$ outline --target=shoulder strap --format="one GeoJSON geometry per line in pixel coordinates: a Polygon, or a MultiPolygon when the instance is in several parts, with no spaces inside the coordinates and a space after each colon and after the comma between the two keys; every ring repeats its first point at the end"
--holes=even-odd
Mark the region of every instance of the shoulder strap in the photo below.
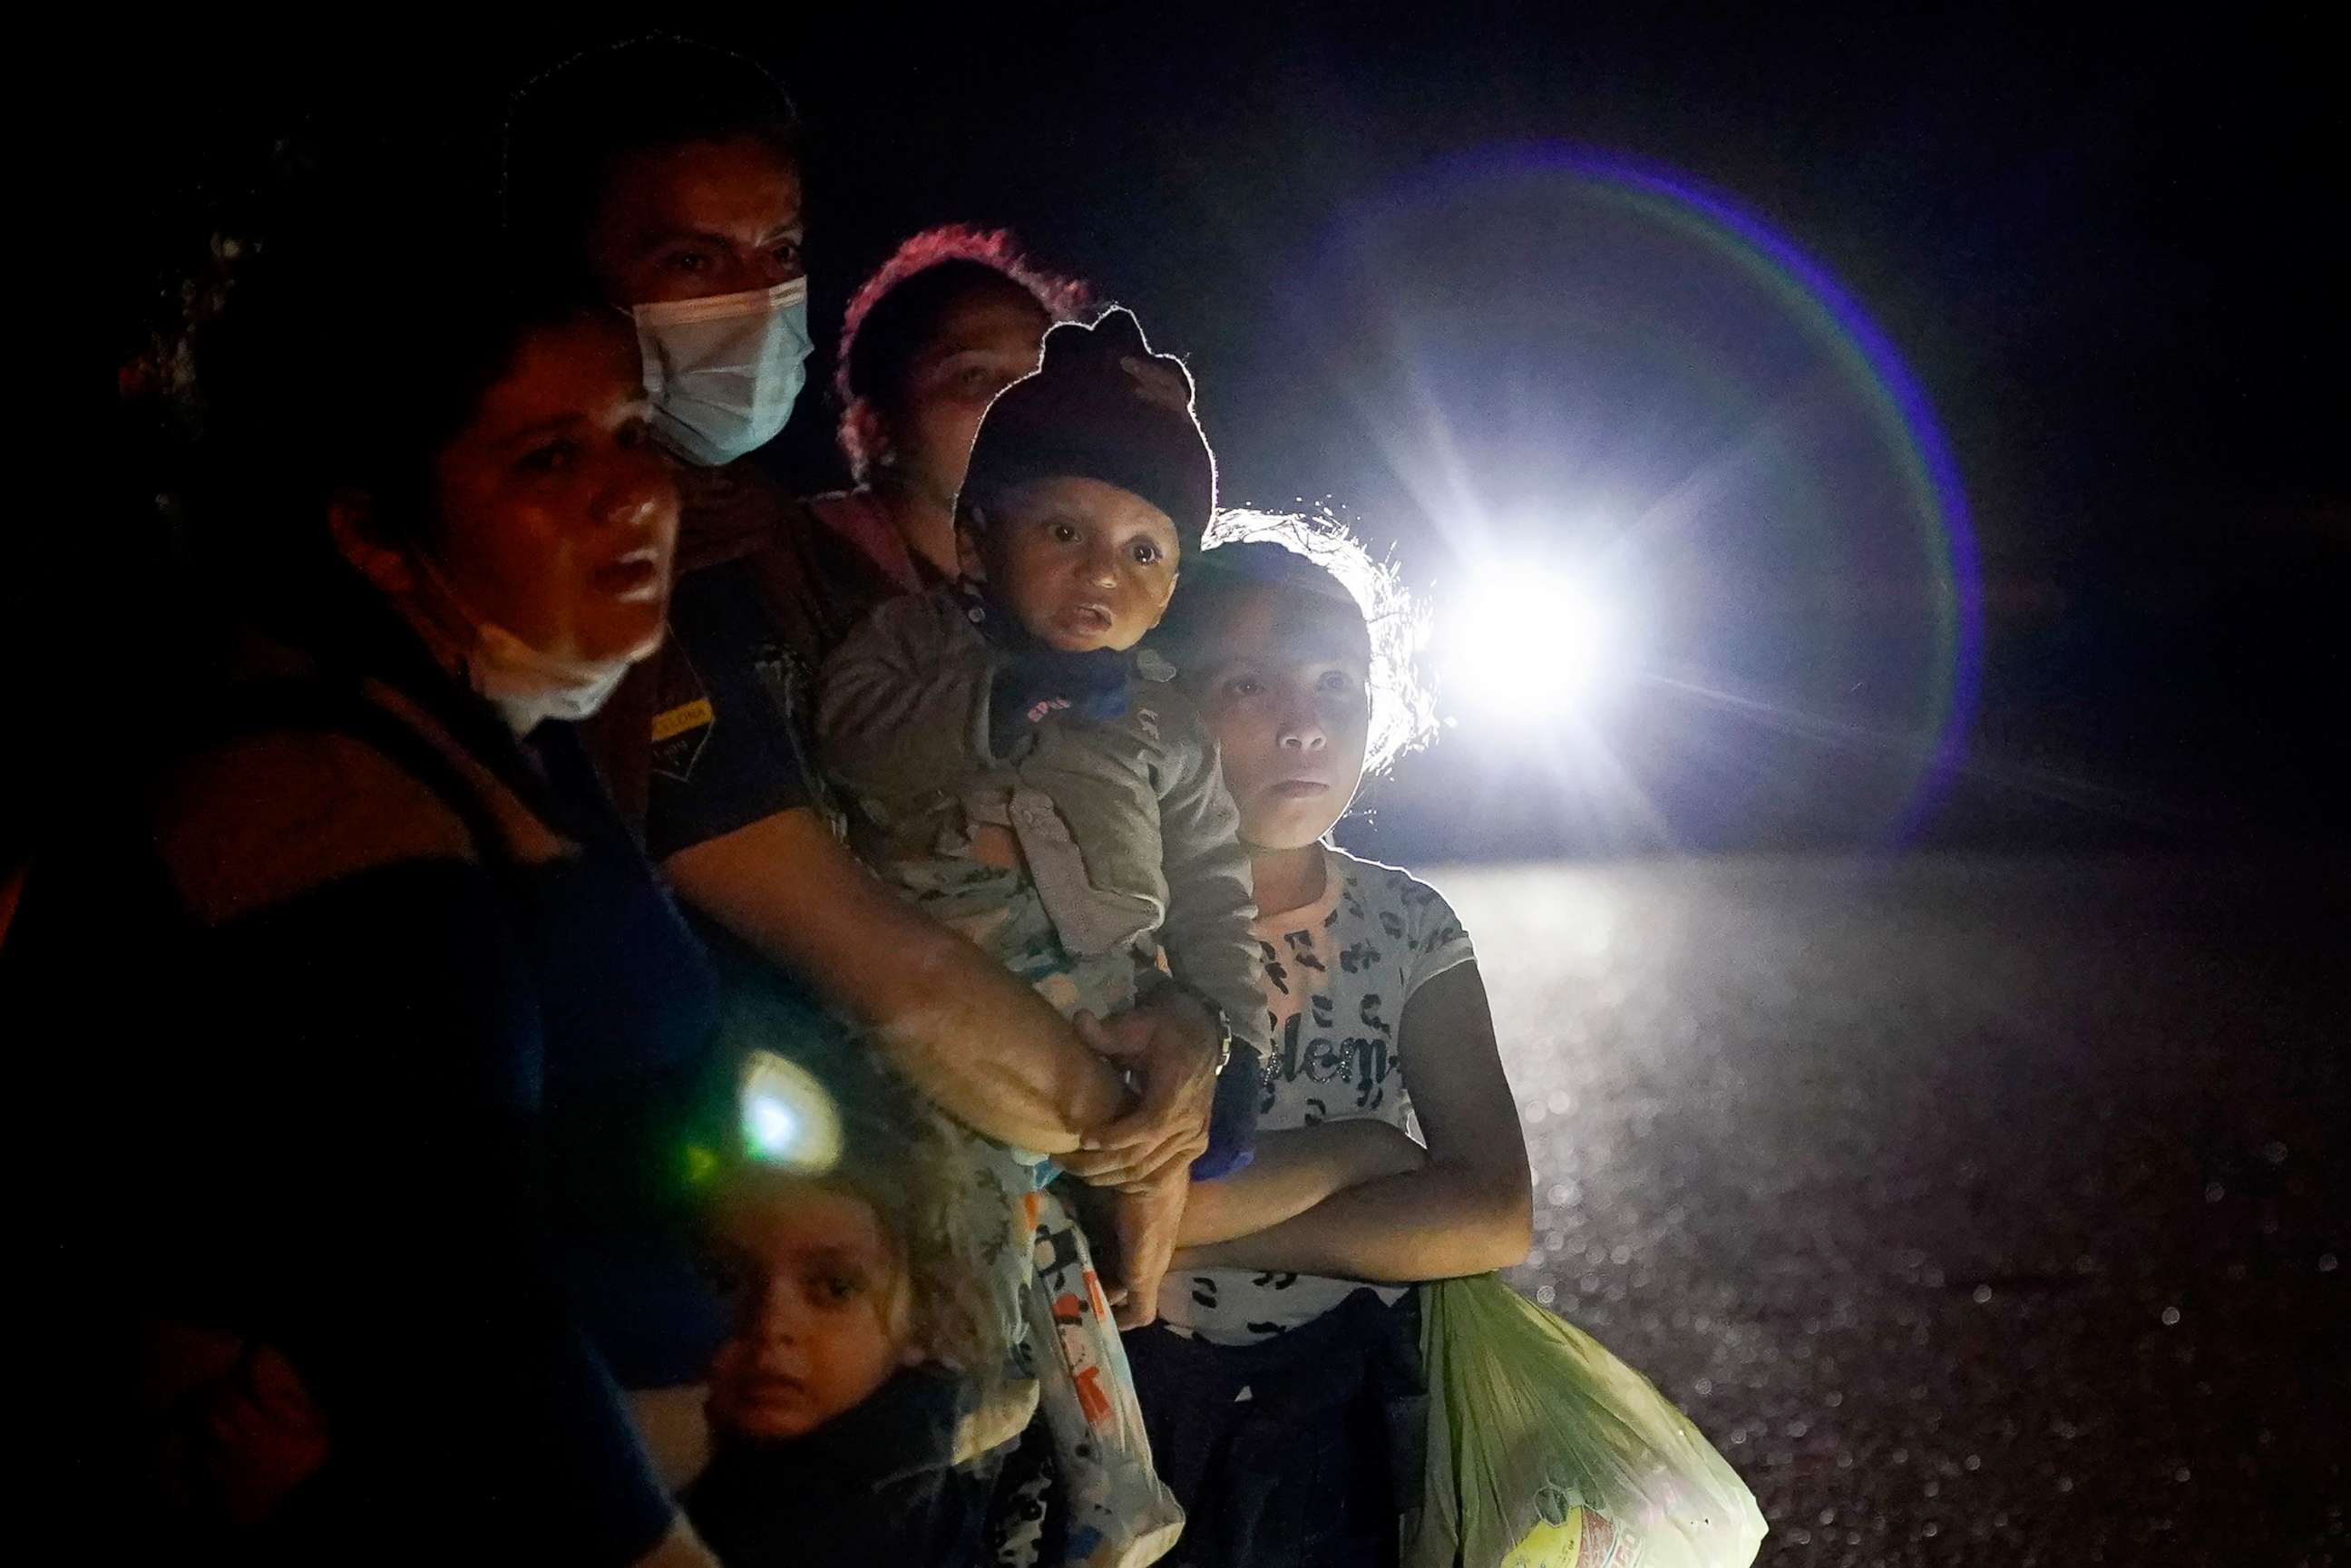
{"type": "MultiPolygon", "coordinates": [[[[159,952],[170,947],[160,934],[185,927],[187,915],[146,833],[122,831],[121,813],[137,810],[133,788],[126,779],[83,800],[73,814],[99,830],[89,844],[89,862],[70,872],[37,855],[23,882],[25,899],[0,966],[0,991],[11,991],[40,969],[76,974],[76,963],[130,932],[153,936],[159,952]]],[[[456,816],[483,866],[504,893],[510,892],[518,865],[497,822],[478,789],[430,739],[350,685],[296,676],[239,684],[176,729],[173,740],[195,747],[280,731],[335,731],[366,743],[418,782],[456,816]]]]}
{"type": "Polygon", "coordinates": [[[353,685],[319,680],[280,679],[240,685],[207,709],[187,734],[195,742],[224,741],[277,731],[329,731],[347,735],[370,746],[422,785],[458,818],[482,864],[502,881],[517,866],[505,835],[479,789],[432,740],[392,712],[368,698],[353,685]]]}
{"type": "Polygon", "coordinates": [[[665,660],[684,656],[675,649],[674,632],[653,654],[631,669],[600,710],[573,727],[632,839],[643,844],[651,800],[653,755],[653,732],[665,660]]]}

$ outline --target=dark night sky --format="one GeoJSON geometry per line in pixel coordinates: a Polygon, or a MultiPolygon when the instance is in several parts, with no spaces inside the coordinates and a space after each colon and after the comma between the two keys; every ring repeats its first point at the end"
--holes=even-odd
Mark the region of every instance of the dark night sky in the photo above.
{"type": "MultiPolygon", "coordinates": [[[[2320,789],[2340,768],[2341,646],[2330,634],[2351,551],[2336,442],[2344,316],[2334,283],[2341,149],[2325,132],[2314,20],[2230,9],[2155,27],[2150,13],[2016,19],[1844,5],[1727,21],[1652,6],[1611,18],[1578,7],[1244,8],[935,25],[867,6],[814,20],[703,27],[770,64],[811,122],[812,270],[821,346],[854,282],[905,232],[949,218],[1013,225],[1048,262],[1092,278],[1193,363],[1230,500],[1333,497],[1424,585],[1458,575],[1463,521],[1428,502],[1432,428],[1459,434],[1477,494],[1540,534],[1514,550],[1591,546],[1593,515],[1639,516],[1724,446],[1794,407],[1805,430],[1764,497],[1647,559],[1655,661],[1800,720],[1761,724],[1648,692],[1613,718],[1610,739],[1667,826],[1629,827],[1543,789],[1515,789],[1466,837],[1454,811],[1466,781],[1540,772],[1500,737],[1459,731],[1390,784],[1380,833],[1427,849],[1734,844],[1882,835],[1919,744],[1919,586],[1872,551],[1886,474],[1859,473],[1836,425],[1864,417],[1767,297],[1552,181],[1510,182],[1538,144],[1576,144],[1673,170],[1735,202],[1819,261],[1876,319],[1940,413],[1973,507],[1988,599],[1982,695],[1963,771],[1923,831],[1929,840],[2044,841],[2147,834],[2335,833],[2320,789]]],[[[125,130],[152,202],[135,275],[200,178],[220,189],[259,131],[299,122],[455,134],[516,73],[560,55],[570,39],[520,34],[456,47],[417,28],[282,45],[222,34],[154,41],[125,130]]],[[[803,403],[789,459],[820,483],[826,413],[803,403]]]]}

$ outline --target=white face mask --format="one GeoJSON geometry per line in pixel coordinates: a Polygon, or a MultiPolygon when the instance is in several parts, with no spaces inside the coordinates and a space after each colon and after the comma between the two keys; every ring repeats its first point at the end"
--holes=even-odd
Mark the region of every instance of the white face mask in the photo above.
{"type": "Polygon", "coordinates": [[[415,601],[428,641],[439,644],[444,662],[475,694],[507,713],[574,722],[590,716],[601,706],[629,671],[629,660],[591,661],[546,653],[473,611],[434,564],[418,556],[411,559],[421,591],[415,601]]]}
{"type": "Polygon", "coordinates": [[[628,662],[594,663],[545,653],[494,623],[483,622],[475,626],[474,645],[463,659],[463,673],[476,694],[503,707],[537,709],[546,716],[576,723],[599,710],[628,673],[628,662]]]}
{"type": "Polygon", "coordinates": [[[765,444],[782,430],[804,382],[804,361],[811,350],[805,278],[770,288],[711,298],[635,306],[631,312],[638,331],[645,386],[654,405],[653,428],[665,445],[697,466],[721,466],[765,444]]]}

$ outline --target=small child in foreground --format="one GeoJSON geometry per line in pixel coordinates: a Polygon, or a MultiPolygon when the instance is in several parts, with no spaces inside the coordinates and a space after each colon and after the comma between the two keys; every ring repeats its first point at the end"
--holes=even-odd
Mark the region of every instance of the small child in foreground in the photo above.
{"type": "Polygon", "coordinates": [[[684,1493],[684,1508],[703,1539],[733,1568],[887,1563],[965,1563],[980,1561],[995,1468],[990,1452],[1019,1432],[1027,1407],[992,1432],[977,1428],[1005,1350],[978,1264],[958,1229],[967,1166],[934,1117],[882,1070],[844,1054],[820,1082],[794,1063],[756,1059],[746,1096],[752,1155],[729,1163],[716,1180],[705,1211],[710,1273],[733,1311],[733,1327],[707,1375],[711,1460],[684,1493]]]}

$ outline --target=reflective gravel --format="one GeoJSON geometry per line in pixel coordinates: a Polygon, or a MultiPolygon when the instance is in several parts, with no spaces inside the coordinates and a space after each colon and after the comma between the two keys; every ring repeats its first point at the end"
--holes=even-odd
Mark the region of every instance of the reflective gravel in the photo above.
{"type": "Polygon", "coordinates": [[[1748,1478],[1771,1524],[1763,1563],[2351,1563],[2351,881],[2342,862],[1781,859],[1432,870],[1478,939],[1535,1163],[1535,1254],[1516,1281],[1649,1374],[1748,1478]]]}

